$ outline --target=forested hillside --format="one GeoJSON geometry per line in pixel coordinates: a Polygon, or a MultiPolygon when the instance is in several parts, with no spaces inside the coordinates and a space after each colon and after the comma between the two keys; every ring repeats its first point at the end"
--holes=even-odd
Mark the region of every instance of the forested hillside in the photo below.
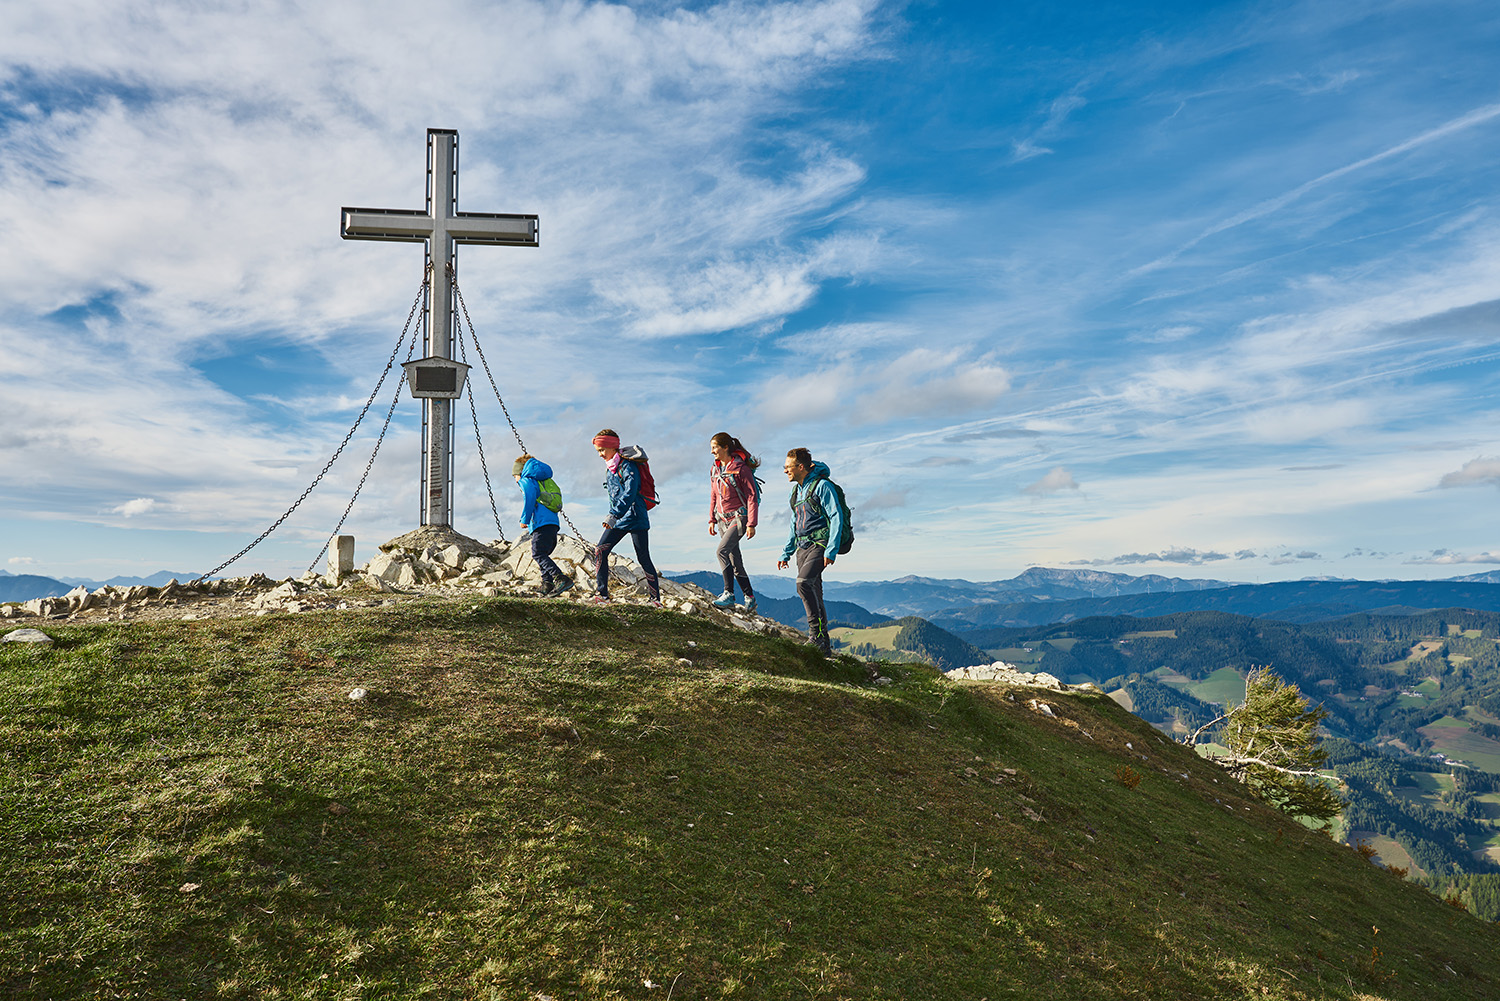
{"type": "Polygon", "coordinates": [[[1135,714],[1180,737],[1215,719],[1226,705],[1243,697],[1243,677],[1252,667],[1267,665],[1329,711],[1330,778],[1335,776],[1348,803],[1340,828],[1351,842],[1365,841],[1379,860],[1444,893],[1453,892],[1490,921],[1500,915],[1500,707],[1500,614],[1456,609],[1405,616],[1361,614],[1327,622],[1298,625],[1214,612],[1196,612],[1150,618],[1108,617],[1052,626],[965,633],[996,657],[1052,673],[1071,682],[1094,681],[1135,714]]]}

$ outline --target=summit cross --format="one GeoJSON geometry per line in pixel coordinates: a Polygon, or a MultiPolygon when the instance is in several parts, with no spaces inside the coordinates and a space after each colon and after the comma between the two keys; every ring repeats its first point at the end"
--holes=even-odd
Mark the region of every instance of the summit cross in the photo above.
{"type": "MultiPolygon", "coordinates": [[[[341,235],[343,239],[426,243],[426,261],[431,277],[425,309],[426,349],[427,357],[451,360],[455,324],[453,285],[457,277],[457,244],[479,244],[538,247],[538,215],[457,212],[458,134],[456,130],[428,129],[427,201],[425,210],[382,209],[345,207],[341,209],[341,235]]],[[[451,525],[453,482],[453,399],[424,397],[421,481],[421,525],[451,525]]]]}

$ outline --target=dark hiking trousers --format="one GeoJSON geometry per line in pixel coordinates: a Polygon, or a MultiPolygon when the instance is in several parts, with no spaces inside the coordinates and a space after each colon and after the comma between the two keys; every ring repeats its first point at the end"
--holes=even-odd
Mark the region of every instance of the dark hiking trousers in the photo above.
{"type": "Polygon", "coordinates": [[[824,546],[809,544],[798,549],[796,553],[797,574],[796,589],[804,604],[808,620],[808,631],[813,641],[821,647],[828,645],[827,616],[823,595],[824,546]]]}

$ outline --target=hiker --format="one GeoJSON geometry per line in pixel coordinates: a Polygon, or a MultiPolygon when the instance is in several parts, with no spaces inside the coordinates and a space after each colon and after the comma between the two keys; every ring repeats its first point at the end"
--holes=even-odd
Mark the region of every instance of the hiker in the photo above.
{"type": "Polygon", "coordinates": [[[654,489],[642,490],[648,482],[649,470],[644,451],[638,446],[628,446],[622,450],[619,436],[614,430],[605,428],[594,436],[593,444],[600,457],[606,462],[607,474],[604,482],[609,498],[609,512],[602,524],[604,529],[596,550],[596,592],[590,600],[601,604],[609,601],[608,556],[615,545],[628,534],[632,537],[637,560],[645,574],[651,604],[661,607],[658,575],[650,556],[648,542],[649,521],[647,511],[655,502],[654,489]]]}
{"type": "Polygon", "coordinates": [[[725,432],[720,432],[711,437],[710,447],[714,462],[710,472],[710,503],[709,534],[720,538],[716,552],[724,583],[723,592],[711,603],[720,608],[733,608],[735,604],[735,585],[737,581],[744,598],[743,611],[748,614],[755,612],[756,600],[740,549],[741,539],[753,539],[756,533],[759,503],[759,484],[754,474],[760,463],[750,455],[738,439],[725,432]]]}
{"type": "Polygon", "coordinates": [[[561,509],[561,491],[553,480],[551,467],[527,453],[514,460],[512,473],[523,494],[522,527],[530,532],[532,557],[542,572],[542,597],[557,596],[574,587],[574,583],[549,556],[556,548],[560,527],[558,513],[561,509]]]}
{"type": "Polygon", "coordinates": [[[833,565],[840,548],[840,542],[847,534],[847,516],[836,486],[830,481],[828,465],[813,460],[807,448],[795,448],[788,452],[784,467],[788,481],[793,484],[790,501],[793,512],[787,543],[777,566],[784,570],[795,552],[797,564],[796,589],[804,604],[808,620],[808,631],[814,645],[826,655],[832,654],[823,594],[822,575],[825,567],[833,565]]]}

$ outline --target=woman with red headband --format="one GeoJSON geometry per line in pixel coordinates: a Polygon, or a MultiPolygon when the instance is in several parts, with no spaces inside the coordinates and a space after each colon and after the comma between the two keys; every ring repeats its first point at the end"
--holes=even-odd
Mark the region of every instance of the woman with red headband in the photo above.
{"type": "Polygon", "coordinates": [[[594,436],[593,444],[600,457],[606,462],[607,474],[604,484],[609,496],[609,513],[603,524],[604,530],[596,550],[596,594],[590,599],[598,604],[610,601],[608,563],[609,553],[627,534],[631,536],[638,562],[644,572],[652,604],[661,607],[658,575],[650,557],[648,541],[649,522],[646,501],[642,493],[642,471],[637,462],[644,463],[645,453],[635,446],[629,448],[639,456],[628,456],[620,449],[620,438],[613,429],[604,429],[594,436]]]}

